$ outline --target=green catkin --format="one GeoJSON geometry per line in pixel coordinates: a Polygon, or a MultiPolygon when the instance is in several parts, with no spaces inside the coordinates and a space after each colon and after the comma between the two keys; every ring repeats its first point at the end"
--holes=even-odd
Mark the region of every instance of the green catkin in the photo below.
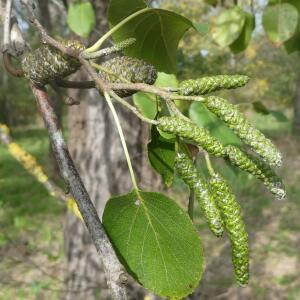
{"type": "Polygon", "coordinates": [[[195,124],[177,116],[165,116],[158,119],[158,127],[159,129],[168,133],[175,134],[181,137],[189,140],[193,142],[204,149],[209,153],[218,157],[221,157],[225,155],[225,148],[217,139],[210,135],[209,131],[205,128],[199,127],[195,124]]]}
{"type": "MultiPolygon", "coordinates": [[[[34,83],[40,86],[44,86],[52,81],[68,76],[75,72],[79,69],[81,64],[78,59],[74,58],[62,53],[57,49],[49,45],[43,45],[32,52],[28,53],[22,60],[22,68],[24,72],[25,77],[32,81],[34,83]]],[[[81,42],[74,40],[70,40],[62,42],[63,45],[70,48],[74,50],[80,51],[84,50],[84,46],[81,42]]]]}
{"type": "Polygon", "coordinates": [[[222,236],[223,232],[223,224],[221,216],[213,198],[211,196],[207,185],[197,170],[189,156],[183,152],[178,152],[175,161],[175,168],[178,174],[184,181],[188,185],[190,189],[194,191],[195,196],[206,219],[209,227],[213,234],[218,237],[222,236]]]}
{"type": "Polygon", "coordinates": [[[249,80],[249,76],[239,75],[218,75],[216,76],[204,77],[197,79],[192,79],[186,80],[180,83],[179,88],[179,94],[184,95],[202,95],[223,89],[232,89],[240,87],[246,85],[249,80]]]}
{"type": "Polygon", "coordinates": [[[260,160],[255,157],[248,154],[236,147],[228,144],[225,148],[226,155],[230,162],[234,165],[245,171],[246,171],[262,181],[267,188],[279,199],[284,199],[286,195],[285,188],[281,180],[270,167],[269,165],[260,160]]]}
{"type": "Polygon", "coordinates": [[[230,104],[227,100],[215,96],[207,97],[203,103],[209,110],[215,114],[229,126],[244,142],[252,147],[254,151],[262,157],[265,161],[271,165],[276,166],[280,166],[282,162],[282,158],[281,154],[271,141],[265,137],[263,133],[256,129],[246,118],[241,112],[239,112],[235,105],[230,104]]]}
{"type": "Polygon", "coordinates": [[[234,268],[235,276],[238,283],[243,286],[247,285],[249,278],[249,252],[248,235],[246,231],[245,225],[242,219],[240,206],[237,201],[233,193],[227,183],[220,175],[215,173],[210,179],[209,183],[212,195],[221,213],[224,223],[225,228],[231,243],[232,253],[232,260],[234,268]]]}
{"type": "MultiPolygon", "coordinates": [[[[119,56],[108,60],[101,64],[102,67],[117,75],[109,74],[103,71],[99,71],[99,75],[104,81],[112,83],[125,83],[121,80],[124,79],[133,83],[145,83],[151,85],[154,83],[157,77],[157,71],[154,66],[140,59],[130,57],[126,56],[119,56]]],[[[136,91],[123,90],[118,92],[119,96],[124,97],[129,96],[135,93],[136,91]]]]}

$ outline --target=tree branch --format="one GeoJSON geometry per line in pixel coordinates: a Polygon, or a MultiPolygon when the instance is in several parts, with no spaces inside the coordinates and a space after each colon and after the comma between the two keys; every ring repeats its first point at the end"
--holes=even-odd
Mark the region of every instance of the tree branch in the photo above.
{"type": "Polygon", "coordinates": [[[125,285],[127,278],[127,276],[115,253],[99,218],[96,210],[90,199],[88,194],[77,171],[67,148],[62,132],[59,127],[57,118],[49,100],[47,91],[43,88],[32,85],[32,90],[35,96],[41,115],[48,130],[50,140],[54,153],[59,165],[61,173],[67,184],[69,184],[72,194],[76,202],[90,234],[92,240],[98,252],[102,259],[108,283],[112,293],[113,298],[119,300],[127,299],[125,285]]]}
{"type": "Polygon", "coordinates": [[[62,44],[54,39],[50,36],[49,36],[47,32],[35,16],[34,14],[34,10],[35,6],[31,0],[21,0],[21,2],[25,7],[27,11],[28,15],[28,19],[38,30],[40,34],[41,38],[42,41],[56,48],[62,52],[72,57],[78,58],[79,52],[78,50],[74,50],[74,49],[63,46],[62,44]]]}
{"type": "Polygon", "coordinates": [[[155,86],[142,83],[107,83],[108,87],[113,90],[115,91],[120,90],[130,90],[141,91],[151,93],[161,97],[161,98],[173,100],[196,101],[200,102],[205,100],[205,98],[201,96],[184,96],[172,93],[167,90],[163,88],[160,88],[155,86]]]}

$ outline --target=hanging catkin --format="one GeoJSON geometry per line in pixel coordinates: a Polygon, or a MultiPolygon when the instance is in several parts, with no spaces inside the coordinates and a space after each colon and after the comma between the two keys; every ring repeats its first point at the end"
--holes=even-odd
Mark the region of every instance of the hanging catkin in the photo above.
{"type": "Polygon", "coordinates": [[[271,165],[280,166],[282,162],[282,158],[281,154],[270,140],[265,137],[263,133],[256,129],[237,108],[226,100],[219,97],[212,96],[205,98],[204,104],[208,109],[214,113],[230,127],[244,142],[252,147],[254,151],[258,154],[267,162],[271,165]]]}
{"type": "Polygon", "coordinates": [[[180,151],[177,154],[175,161],[175,168],[178,174],[184,181],[188,185],[190,189],[194,191],[195,196],[204,215],[208,223],[208,225],[213,234],[218,237],[223,234],[223,224],[221,216],[214,199],[210,194],[207,184],[202,178],[193,163],[193,162],[186,153],[180,151]]]}
{"type": "Polygon", "coordinates": [[[235,276],[237,281],[240,285],[244,286],[248,283],[249,277],[249,254],[248,235],[246,231],[245,225],[242,219],[240,206],[237,201],[233,193],[227,183],[220,175],[215,173],[211,177],[209,182],[211,190],[212,195],[215,200],[215,202],[219,208],[223,219],[225,228],[229,238],[231,242],[232,254],[232,260],[234,268],[235,276]]]}
{"type": "Polygon", "coordinates": [[[281,180],[270,167],[270,166],[255,157],[248,154],[236,147],[231,145],[227,145],[225,149],[226,154],[230,162],[234,165],[245,171],[246,171],[262,181],[267,188],[279,199],[285,198],[286,194],[284,186],[281,180]]]}

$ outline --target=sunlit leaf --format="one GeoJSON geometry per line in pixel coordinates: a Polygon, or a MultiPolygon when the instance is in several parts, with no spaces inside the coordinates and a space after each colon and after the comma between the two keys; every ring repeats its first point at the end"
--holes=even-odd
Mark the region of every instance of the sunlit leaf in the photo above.
{"type": "Polygon", "coordinates": [[[157,109],[157,104],[156,97],[152,94],[141,92],[139,92],[133,95],[133,101],[135,105],[144,116],[150,119],[154,119],[157,114],[158,110],[157,109]]]}
{"type": "MultiPolygon", "coordinates": [[[[137,42],[125,51],[129,55],[143,59],[155,65],[159,71],[163,71],[169,73],[176,71],[176,55],[178,44],[185,32],[191,28],[195,28],[192,22],[186,18],[173,12],[161,9],[149,9],[149,10],[128,22],[117,31],[113,36],[114,41],[120,41],[129,38],[136,38],[137,42]]],[[[141,0],[111,0],[108,12],[108,18],[111,27],[115,25],[130,15],[137,11],[147,7],[146,2],[141,0]]]]}
{"type": "Polygon", "coordinates": [[[252,33],[255,27],[255,18],[252,14],[246,13],[245,12],[245,17],[246,17],[244,26],[242,31],[240,35],[236,41],[232,44],[230,46],[231,51],[235,53],[237,53],[241,52],[245,50],[249,44],[250,40],[251,42],[252,33]]]}
{"type": "Polygon", "coordinates": [[[263,25],[266,32],[270,40],[275,43],[282,43],[286,41],[292,37],[295,32],[297,28],[298,20],[299,15],[297,9],[293,5],[286,3],[274,5],[266,7],[263,17],[263,25]]]}
{"type": "Polygon", "coordinates": [[[121,261],[132,276],[146,288],[161,296],[175,299],[180,299],[191,293],[197,286],[203,271],[203,251],[199,237],[188,215],[173,201],[162,194],[149,192],[136,192],[134,191],[129,194],[113,198],[107,202],[103,216],[103,223],[107,233],[114,246],[121,261]]]}
{"type": "Polygon", "coordinates": [[[71,29],[73,31],[78,35],[84,37],[88,37],[91,31],[94,27],[96,23],[96,19],[95,15],[94,10],[90,2],[83,2],[81,3],[71,3],[68,10],[67,21],[68,25],[71,29]]]}
{"type": "Polygon", "coordinates": [[[221,47],[225,47],[231,45],[240,35],[243,29],[245,22],[245,12],[238,7],[233,7],[235,8],[228,9],[222,12],[217,18],[215,26],[213,30],[212,36],[216,43],[220,45],[221,47]]]}

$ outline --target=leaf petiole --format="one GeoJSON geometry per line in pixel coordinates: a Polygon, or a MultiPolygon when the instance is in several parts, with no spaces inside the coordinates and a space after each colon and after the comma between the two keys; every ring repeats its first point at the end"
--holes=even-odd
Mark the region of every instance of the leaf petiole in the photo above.
{"type": "Polygon", "coordinates": [[[149,10],[151,9],[147,7],[132,14],[127,17],[113,27],[107,32],[93,45],[84,51],[84,53],[89,53],[97,51],[108,38],[114,33],[118,30],[125,24],[131,20],[139,15],[144,13],[149,10]]]}
{"type": "Polygon", "coordinates": [[[127,162],[131,178],[134,190],[139,194],[138,191],[139,191],[137,183],[134,172],[129,153],[126,143],[125,138],[117,113],[111,100],[111,98],[108,92],[106,90],[104,93],[104,96],[111,111],[116,124],[117,128],[120,138],[121,142],[124,152],[127,162]]]}

